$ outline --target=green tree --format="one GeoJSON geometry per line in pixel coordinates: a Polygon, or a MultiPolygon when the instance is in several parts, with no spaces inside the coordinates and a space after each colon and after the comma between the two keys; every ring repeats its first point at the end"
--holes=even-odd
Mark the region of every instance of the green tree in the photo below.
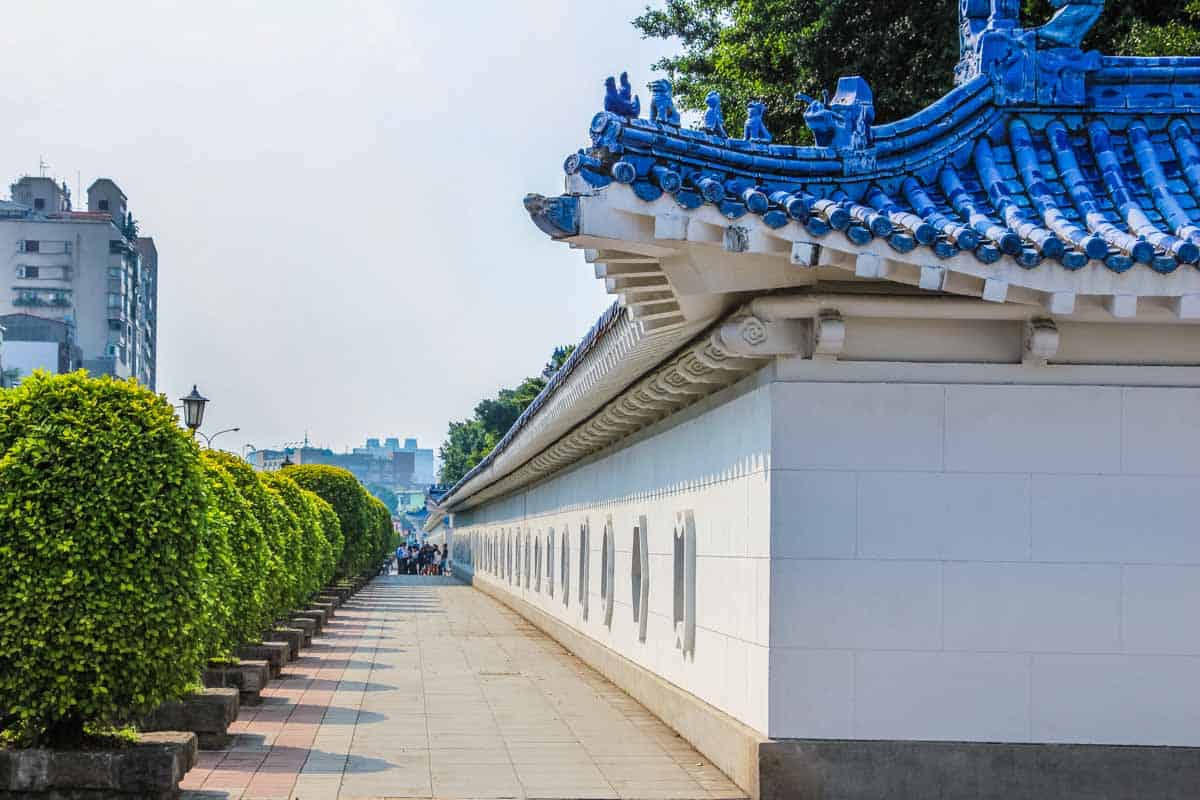
{"type": "Polygon", "coordinates": [[[516,387],[500,389],[495,398],[485,398],[477,404],[471,419],[450,423],[447,437],[439,449],[440,464],[439,481],[446,484],[455,483],[487,456],[563,365],[575,349],[575,344],[557,346],[538,375],[526,378],[516,387]]]}
{"type": "MultiPolygon", "coordinates": [[[[729,132],[740,136],[747,101],[758,99],[766,104],[768,125],[778,142],[811,143],[801,104],[793,98],[798,91],[818,97],[823,89],[833,90],[840,75],[861,74],[874,92],[877,122],[885,122],[911,115],[952,88],[954,67],[958,58],[958,4],[949,0],[911,0],[903,4],[863,0],[668,0],[660,7],[650,7],[632,22],[645,38],[679,39],[683,52],[654,64],[674,79],[677,104],[684,109],[703,110],[708,91],[720,91],[729,132]]],[[[1155,0],[1110,0],[1083,47],[1119,54],[1141,55],[1200,54],[1200,4],[1193,0],[1185,4],[1155,0]]],[[[1042,24],[1053,12],[1048,0],[1024,0],[1023,19],[1026,26],[1042,24]]]]}

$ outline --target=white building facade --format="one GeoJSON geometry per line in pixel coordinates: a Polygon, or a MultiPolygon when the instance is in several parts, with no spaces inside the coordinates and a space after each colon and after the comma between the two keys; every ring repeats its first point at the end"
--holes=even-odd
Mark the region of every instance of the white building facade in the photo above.
{"type": "Polygon", "coordinates": [[[67,190],[48,178],[24,177],[11,186],[12,201],[0,209],[0,253],[4,254],[0,268],[9,278],[8,288],[0,298],[0,314],[23,313],[68,324],[73,345],[82,351],[82,366],[94,374],[134,377],[150,388],[156,387],[157,323],[157,252],[152,238],[138,236],[127,224],[127,201],[120,189],[109,179],[99,179],[88,189],[88,211],[72,211],[67,190]]]}
{"type": "Polygon", "coordinates": [[[1194,623],[1200,604],[1200,238],[1200,59],[1107,59],[1077,49],[1098,4],[1075,4],[1039,30],[1005,24],[1006,4],[992,3],[990,16],[965,3],[960,87],[913,120],[873,127],[869,88],[846,80],[831,104],[809,107],[817,147],[788,148],[630,118],[616,102],[591,123],[593,146],[567,159],[567,192],[525,200],[536,225],[582,251],[618,301],[490,456],[441,499],[438,512],[452,516],[455,572],[514,608],[661,716],[756,799],[1191,797],[1200,783],[1200,642],[1194,623]]]}

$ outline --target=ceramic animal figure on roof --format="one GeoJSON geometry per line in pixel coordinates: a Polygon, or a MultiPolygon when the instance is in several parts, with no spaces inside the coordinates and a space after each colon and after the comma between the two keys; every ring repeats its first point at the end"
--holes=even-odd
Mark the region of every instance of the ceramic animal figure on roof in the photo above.
{"type": "Polygon", "coordinates": [[[707,110],[704,119],[704,130],[708,133],[723,138],[728,138],[724,125],[720,94],[715,91],[710,91],[706,97],[707,110]]]}
{"type": "Polygon", "coordinates": [[[1079,48],[1085,36],[1099,18],[1103,10],[1105,0],[1051,0],[1051,4],[1058,9],[1051,20],[1036,30],[1039,44],[1073,48],[1079,48]]]}
{"type": "Polygon", "coordinates": [[[604,110],[623,117],[636,118],[640,115],[640,98],[632,95],[631,85],[626,72],[621,72],[620,77],[620,89],[618,90],[616,82],[611,75],[605,81],[606,90],[604,110]]]}
{"type": "Polygon", "coordinates": [[[744,127],[744,138],[749,141],[769,143],[774,139],[764,123],[765,104],[760,101],[750,101],[747,106],[747,120],[744,127]]]}
{"type": "Polygon", "coordinates": [[[659,79],[648,83],[651,95],[650,117],[651,121],[677,126],[680,125],[680,116],[673,103],[673,87],[671,81],[664,79],[659,79]]]}

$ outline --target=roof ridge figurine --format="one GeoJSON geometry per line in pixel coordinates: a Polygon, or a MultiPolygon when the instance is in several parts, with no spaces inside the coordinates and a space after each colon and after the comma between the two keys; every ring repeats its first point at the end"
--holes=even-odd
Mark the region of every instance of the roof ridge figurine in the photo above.
{"type": "Polygon", "coordinates": [[[673,102],[673,86],[670,80],[664,79],[657,79],[648,84],[651,94],[650,117],[651,121],[676,126],[680,125],[680,116],[673,102]]]}
{"type": "Polygon", "coordinates": [[[640,98],[632,94],[632,89],[627,72],[623,71],[620,75],[620,89],[612,76],[607,77],[605,82],[606,92],[604,107],[606,111],[626,118],[637,118],[640,114],[640,98]]]}
{"type": "MultiPolygon", "coordinates": [[[[1200,298],[1195,266],[1200,260],[1200,58],[1108,56],[1078,49],[1103,8],[1100,0],[1053,0],[1058,12],[1042,26],[1020,27],[1020,0],[959,0],[962,47],[955,88],[907,118],[876,125],[871,87],[861,76],[841,76],[832,97],[822,91],[820,101],[799,92],[817,147],[773,144],[765,122],[765,103],[749,102],[743,140],[725,135],[720,94],[710,91],[699,131],[680,128],[670,80],[653,80],[650,122],[628,118],[629,108],[612,104],[591,119],[591,146],[564,161],[571,193],[627,184],[635,200],[654,203],[667,196],[685,213],[708,205],[730,221],[753,215],[772,230],[793,229],[787,236],[822,237],[835,230],[857,248],[878,239],[899,260],[937,259],[937,270],[973,274],[996,263],[1013,285],[1045,286],[1042,275],[1072,286],[1070,274],[1083,269],[1079,281],[1094,293],[1096,271],[1175,274],[1170,289],[1200,298]]],[[[530,212],[553,235],[565,237],[578,230],[580,195],[530,212]]],[[[928,270],[927,285],[939,285],[928,270]]]]}
{"type": "Polygon", "coordinates": [[[754,142],[770,143],[774,138],[764,124],[765,105],[762,101],[752,100],[747,105],[747,118],[744,128],[744,139],[754,142]]]}
{"type": "Polygon", "coordinates": [[[704,119],[704,129],[708,134],[727,139],[728,135],[724,126],[724,120],[722,111],[720,94],[716,91],[710,91],[706,96],[706,102],[707,108],[704,119]]]}

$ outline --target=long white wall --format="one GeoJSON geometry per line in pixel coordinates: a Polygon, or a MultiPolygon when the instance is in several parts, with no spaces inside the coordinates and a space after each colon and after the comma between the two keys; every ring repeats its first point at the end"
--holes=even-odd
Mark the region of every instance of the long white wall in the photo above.
{"type": "Polygon", "coordinates": [[[772,386],[770,736],[778,737],[1200,745],[1200,626],[1200,390],[1193,388],[836,383],[777,383],[772,386]]]}
{"type": "MultiPolygon", "coordinates": [[[[1200,745],[1200,626],[1200,387],[1190,386],[1052,385],[879,381],[856,365],[832,364],[798,381],[772,368],[535,487],[456,516],[456,560],[482,580],[513,593],[770,737],[1200,745]],[[682,509],[694,513],[697,543],[695,657],[681,653],[673,625],[673,528],[682,509]],[[541,581],[514,578],[468,545],[518,534],[541,539],[541,581]],[[631,604],[632,531],[643,514],[649,531],[650,615],[646,642],[639,641],[631,604]],[[605,625],[600,588],[604,526],[611,516],[615,536],[615,606],[611,627],[605,625]],[[583,524],[590,528],[588,619],[578,603],[579,535],[583,524]],[[569,600],[564,604],[560,545],[565,531],[569,542],[569,600]],[[549,592],[546,539],[553,530],[554,593],[549,592]]],[[[1049,371],[1001,366],[1003,378],[1046,382],[1049,371]]],[[[923,367],[895,367],[918,381],[923,367]]],[[[977,381],[990,367],[962,371],[977,381]]],[[[1179,371],[1180,382],[1195,381],[1195,372],[1179,371]]],[[[1149,374],[1130,370],[1130,385],[1149,374]]],[[[1121,367],[1101,373],[1111,384],[1121,367]]]]}
{"type": "Polygon", "coordinates": [[[474,570],[474,580],[500,586],[759,731],[766,732],[768,705],[770,491],[768,476],[771,400],[770,389],[749,379],[635,438],[599,460],[582,464],[528,490],[455,516],[456,570],[474,570]],[[694,654],[685,655],[678,646],[673,619],[673,534],[677,512],[693,512],[696,536],[696,636],[694,654]],[[482,536],[502,541],[518,533],[523,546],[526,533],[541,540],[541,588],[533,575],[527,588],[523,551],[519,584],[504,565],[492,566],[487,555],[470,546],[482,536]],[[649,612],[646,640],[641,642],[633,614],[632,552],[633,530],[644,515],[649,546],[649,612]],[[610,517],[615,537],[614,604],[611,626],[606,625],[600,588],[604,529],[610,517]],[[588,612],[585,620],[578,593],[580,528],[589,527],[588,612]],[[565,532],[568,544],[570,574],[565,603],[561,547],[565,532]],[[553,595],[547,577],[547,538],[553,533],[553,595]]]}

